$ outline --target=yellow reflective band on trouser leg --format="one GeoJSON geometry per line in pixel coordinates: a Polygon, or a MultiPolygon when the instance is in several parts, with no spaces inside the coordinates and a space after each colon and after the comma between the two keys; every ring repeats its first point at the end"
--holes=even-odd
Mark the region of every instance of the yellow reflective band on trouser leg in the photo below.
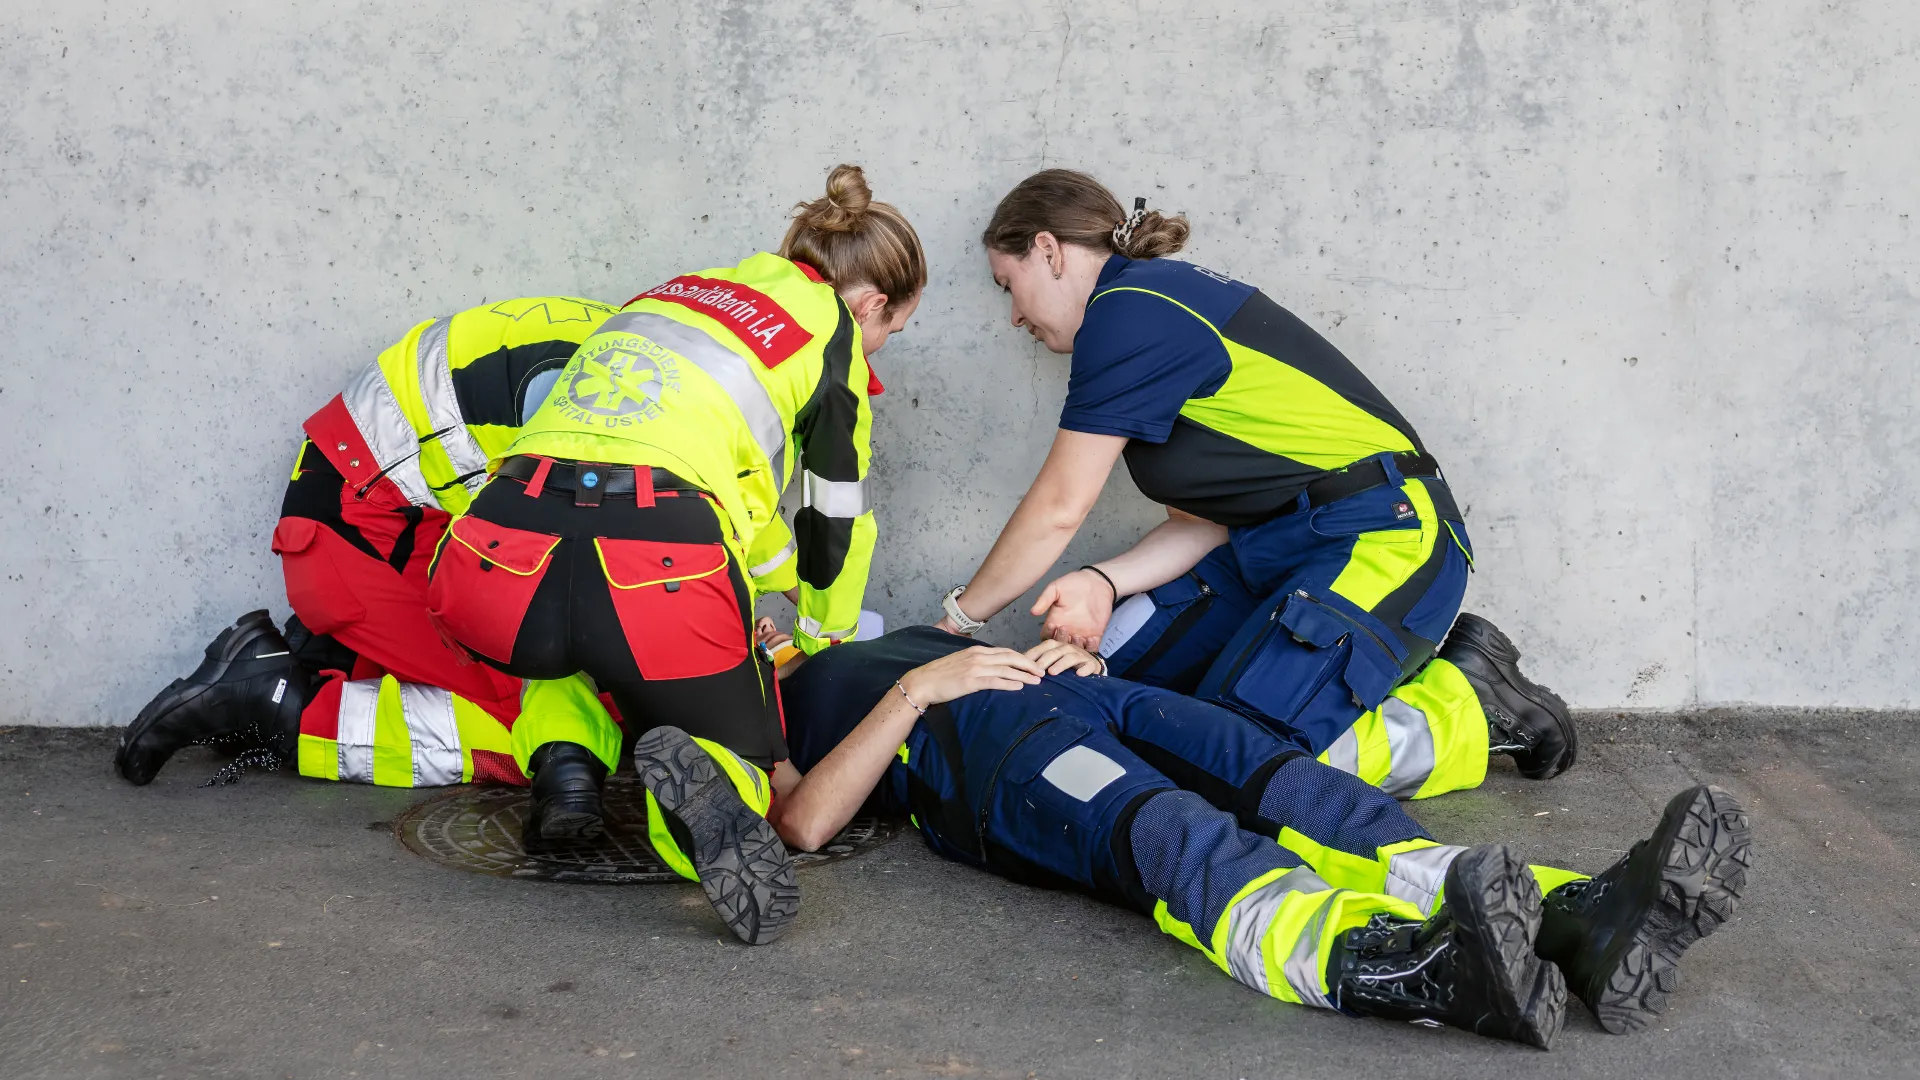
{"type": "Polygon", "coordinates": [[[398,681],[389,675],[379,678],[342,684],[335,740],[302,734],[298,742],[297,765],[301,776],[396,787],[428,787],[460,783],[472,775],[458,717],[461,707],[474,708],[443,689],[398,681]]]}
{"type": "MultiPolygon", "coordinates": [[[[772,791],[770,778],[766,772],[741,758],[720,743],[694,736],[694,741],[712,758],[732,784],[744,803],[763,818],[770,810],[772,791]]],[[[697,874],[688,853],[682,851],[674,838],[651,792],[646,795],[649,839],[662,861],[681,876],[690,880],[697,880],[697,874]]]]}
{"type": "Polygon", "coordinates": [[[1592,876],[1573,871],[1541,865],[1530,865],[1529,868],[1536,880],[1543,896],[1561,886],[1574,881],[1585,880],[1592,876]]]}
{"type": "Polygon", "coordinates": [[[1419,799],[1479,786],[1485,779],[1490,734],[1477,696],[1459,668],[1447,661],[1434,659],[1412,679],[1395,688],[1381,707],[1362,715],[1318,760],[1354,775],[1401,799],[1419,799]]]}
{"type": "Polygon", "coordinates": [[[1276,838],[1282,847],[1297,855],[1333,887],[1367,893],[1381,893],[1409,903],[1429,915],[1443,896],[1445,877],[1452,860],[1467,848],[1440,844],[1420,837],[1379,847],[1372,858],[1324,846],[1287,827],[1276,838]]]}
{"type": "Polygon", "coordinates": [[[1330,1009],[1325,973],[1331,948],[1342,934],[1369,921],[1376,913],[1417,920],[1422,916],[1410,904],[1394,897],[1332,888],[1309,868],[1274,869],[1238,892],[1204,945],[1189,926],[1171,917],[1164,902],[1157,902],[1153,916],[1164,931],[1199,950],[1240,983],[1279,1000],[1330,1009]]]}
{"type": "Polygon", "coordinates": [[[513,724],[511,735],[511,751],[522,772],[530,777],[529,759],[540,746],[550,742],[570,742],[586,747],[611,771],[617,767],[622,741],[621,730],[599,700],[592,684],[581,675],[559,680],[529,680],[523,683],[520,714],[513,724]]]}

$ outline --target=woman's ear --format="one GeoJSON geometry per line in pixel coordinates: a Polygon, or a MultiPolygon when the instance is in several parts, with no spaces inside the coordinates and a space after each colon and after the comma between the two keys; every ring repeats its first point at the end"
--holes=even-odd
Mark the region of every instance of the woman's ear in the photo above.
{"type": "Polygon", "coordinates": [[[859,290],[852,297],[845,297],[849,310],[855,321],[864,325],[869,323],[887,307],[888,299],[885,294],[868,285],[859,290]]]}
{"type": "Polygon", "coordinates": [[[1064,251],[1058,239],[1051,232],[1042,231],[1035,233],[1029,255],[1039,255],[1055,278],[1059,277],[1064,270],[1064,251]]]}

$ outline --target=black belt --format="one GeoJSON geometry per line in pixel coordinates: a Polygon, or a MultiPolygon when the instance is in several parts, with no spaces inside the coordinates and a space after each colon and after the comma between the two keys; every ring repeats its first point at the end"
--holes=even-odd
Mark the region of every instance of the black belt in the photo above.
{"type": "MultiPolygon", "coordinates": [[[[1389,483],[1385,467],[1377,458],[1367,458],[1309,483],[1306,490],[1308,508],[1318,508],[1389,483]]],[[[1428,487],[1439,518],[1450,520],[1463,520],[1443,479],[1437,459],[1423,453],[1403,453],[1393,455],[1394,463],[1403,477],[1440,480],[1440,484],[1428,487]]],[[[1295,502],[1274,516],[1283,516],[1301,508],[1295,502]]]]}
{"type": "MultiPolygon", "coordinates": [[[[582,463],[577,470],[596,472],[601,478],[598,488],[600,496],[631,497],[636,493],[635,466],[591,465],[582,463]]],[[[547,473],[542,487],[568,494],[577,494],[576,464],[553,459],[547,473]]],[[[518,455],[503,460],[497,475],[530,482],[544,459],[529,455],[518,455]]],[[[653,490],[704,494],[705,490],[680,478],[666,469],[650,468],[653,490]]]]}

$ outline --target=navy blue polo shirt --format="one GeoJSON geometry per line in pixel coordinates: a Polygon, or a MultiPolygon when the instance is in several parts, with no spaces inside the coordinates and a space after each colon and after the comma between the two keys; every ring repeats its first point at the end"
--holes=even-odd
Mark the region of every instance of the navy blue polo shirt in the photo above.
{"type": "Polygon", "coordinates": [[[1104,265],[1075,340],[1068,391],[1060,421],[1061,429],[1127,438],[1124,460],[1142,495],[1161,503],[1227,526],[1255,524],[1291,507],[1302,490],[1323,475],[1375,454],[1421,452],[1418,435],[1378,389],[1331,343],[1252,286],[1175,259],[1133,260],[1115,255],[1104,265]],[[1203,402],[1185,416],[1189,402],[1203,402]]]}
{"type": "Polygon", "coordinates": [[[1231,370],[1230,358],[1220,336],[1201,319],[1223,327],[1255,291],[1253,287],[1174,259],[1134,260],[1115,254],[1105,264],[1074,346],[1068,391],[1059,426],[1068,430],[1125,437],[1155,443],[1166,441],[1183,405],[1191,398],[1209,396],[1220,390],[1231,370]]]}

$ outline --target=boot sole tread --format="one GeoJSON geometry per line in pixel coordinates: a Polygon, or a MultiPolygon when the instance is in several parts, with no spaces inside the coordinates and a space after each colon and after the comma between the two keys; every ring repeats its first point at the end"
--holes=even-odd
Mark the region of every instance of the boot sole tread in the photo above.
{"type": "Polygon", "coordinates": [[[1667,1008],[1669,994],[1678,987],[1678,964],[1686,949],[1730,920],[1736,911],[1751,863],[1749,819],[1737,800],[1722,788],[1703,784],[1685,810],[1686,816],[1663,856],[1659,898],[1598,994],[1592,1008],[1603,1029],[1618,1034],[1643,1030],[1667,1008]]]}
{"type": "Polygon", "coordinates": [[[1547,1050],[1564,1022],[1568,990],[1558,967],[1539,958],[1533,949],[1543,915],[1542,899],[1530,871],[1502,844],[1464,852],[1456,862],[1464,892],[1457,903],[1449,897],[1459,927],[1476,938],[1482,954],[1500,965],[1495,982],[1503,1015],[1487,1018],[1480,1033],[1498,1036],[1547,1050]]]}
{"type": "Polygon", "coordinates": [[[743,802],[730,780],[701,747],[678,728],[655,728],[640,739],[635,749],[635,765],[642,781],[663,810],[677,817],[693,840],[695,850],[687,853],[711,905],[733,933],[748,944],[767,944],[782,935],[799,912],[800,895],[791,859],[772,825],[743,802]]]}

